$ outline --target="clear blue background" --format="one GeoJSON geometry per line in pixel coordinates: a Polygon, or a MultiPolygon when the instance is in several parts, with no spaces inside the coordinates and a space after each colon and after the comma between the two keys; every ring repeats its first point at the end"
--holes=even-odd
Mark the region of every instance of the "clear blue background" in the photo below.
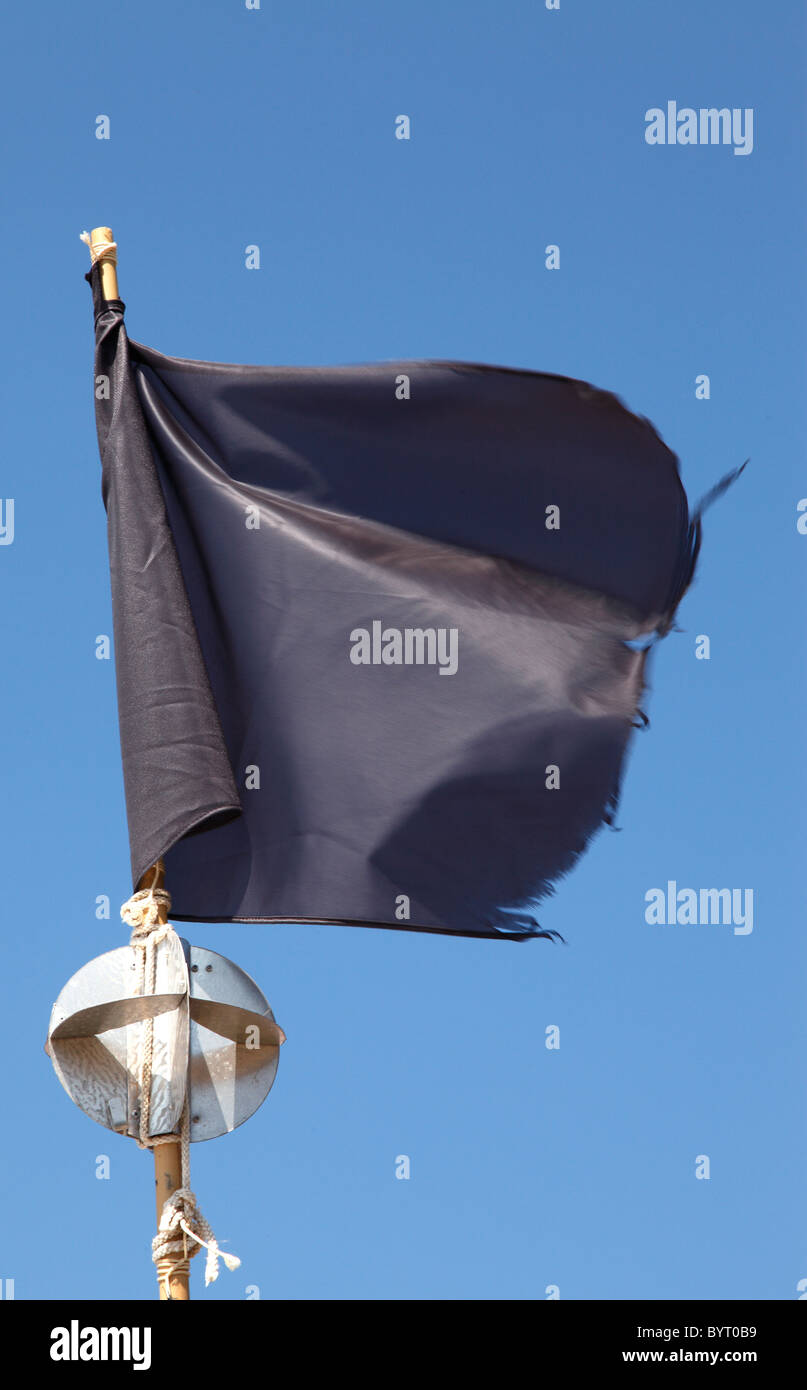
{"type": "Polygon", "coordinates": [[[194,1296],[240,1300],[256,1284],[263,1299],[543,1299],[550,1284],[566,1299],[794,1299],[805,1276],[804,573],[807,539],[796,531],[796,502],[805,494],[804,9],[800,2],[563,0],[558,13],[530,3],[269,3],[250,13],[241,0],[66,6],[46,0],[4,18],[4,433],[0,496],[16,499],[16,540],[0,550],[2,685],[2,1159],[0,1277],[14,1279],[17,1299],[154,1297],[152,1161],[131,1142],[93,1125],[64,1094],[42,1049],[52,1001],[80,964],[128,940],[116,909],[131,891],[112,664],[95,659],[95,636],[111,632],[105,529],[92,403],[92,318],[81,229],[113,227],[129,335],[170,355],[285,365],[454,357],[570,374],[610,389],[653,422],[676,453],[693,503],[724,472],[751,456],[744,476],[707,517],[698,579],[654,660],[649,729],[634,739],[616,834],[605,830],[541,914],[569,943],[524,945],[312,926],[186,926],[190,939],[233,957],[261,983],[289,1037],[268,1103],[236,1134],[193,1148],[193,1185],[217,1234],[244,1262],[204,1293],[200,1258],[193,1263],[194,1296]],[[644,112],[671,99],[681,105],[755,108],[755,150],[745,158],[726,147],[648,147],[644,112]],[[740,938],[728,927],[648,927],[643,894],[671,878],[681,886],[754,888],[754,933],[740,938]],[[711,375],[712,400],[695,400],[696,374],[711,375]],[[711,636],[711,661],[694,659],[695,635],[711,636]],[[561,270],[544,269],[546,244],[561,245],[561,270]],[[244,247],[261,246],[261,271],[244,269],[244,247]],[[411,141],[393,138],[398,114],[411,116],[411,141]],[[396,1155],[411,1156],[411,1180],[395,1180],[396,1155]],[[112,920],[94,918],[99,893],[112,898],[112,920]],[[711,1157],[711,1180],[695,1180],[696,1155],[711,1157]],[[111,140],[95,139],[96,115],[111,117],[111,140]],[[99,1153],[111,1158],[110,1180],[95,1178],[99,1153]],[[544,1047],[550,1024],[560,1027],[560,1051],[544,1047]]]}

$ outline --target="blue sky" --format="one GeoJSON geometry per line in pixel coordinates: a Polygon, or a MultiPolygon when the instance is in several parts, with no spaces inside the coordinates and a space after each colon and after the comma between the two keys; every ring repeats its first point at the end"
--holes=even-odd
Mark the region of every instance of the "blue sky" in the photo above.
{"type": "Polygon", "coordinates": [[[562,0],[556,12],[539,3],[270,4],[249,12],[241,0],[66,7],[47,1],[7,15],[4,82],[5,430],[0,497],[15,499],[14,542],[0,546],[3,897],[2,1044],[6,1136],[0,1167],[0,1279],[14,1278],[16,1298],[152,1298],[152,1162],[131,1143],[93,1124],[65,1096],[42,1049],[52,1000],[82,963],[128,940],[116,910],[130,886],[112,663],[95,660],[95,636],[111,631],[105,527],[92,405],[92,316],[81,230],[108,223],[116,235],[129,335],[170,355],[284,365],[452,357],[569,374],[611,390],[653,422],[678,455],[691,502],[749,455],[745,474],[707,516],[699,573],[652,665],[651,728],[634,738],[615,834],[605,830],[541,914],[568,944],[490,942],[312,926],[190,926],[179,930],[234,959],[260,983],[288,1036],[274,1090],[261,1110],[234,1135],[192,1147],[193,1185],[216,1233],[244,1262],[206,1291],[194,1260],[193,1296],[241,1300],[250,1284],[266,1299],[544,1299],[553,1285],[564,1299],[793,1299],[807,1272],[804,1188],[804,934],[803,577],[807,538],[796,529],[804,444],[804,10],[797,4],[562,0]],[[754,889],[754,930],[645,923],[645,892],[667,884],[754,889]],[[754,109],[754,149],[646,144],[645,111],[677,105],[754,109]],[[261,246],[261,270],[245,270],[244,247],[261,246]],[[93,915],[100,893],[114,903],[110,922],[93,915]],[[411,140],[394,138],[397,115],[410,115],[411,140]],[[711,660],[695,660],[698,634],[711,637],[711,660]],[[698,374],[710,375],[711,399],[695,399],[698,374]],[[560,246],[560,269],[545,269],[546,245],[560,246]],[[96,1179],[96,1155],[110,1155],[110,1179],[96,1179]],[[97,115],[109,116],[111,139],[95,139],[97,115]],[[399,1154],[411,1158],[410,1180],[394,1177],[399,1154]],[[709,1180],[695,1178],[697,1156],[710,1157],[709,1180]],[[547,1026],[560,1028],[560,1049],[545,1048],[547,1026]]]}

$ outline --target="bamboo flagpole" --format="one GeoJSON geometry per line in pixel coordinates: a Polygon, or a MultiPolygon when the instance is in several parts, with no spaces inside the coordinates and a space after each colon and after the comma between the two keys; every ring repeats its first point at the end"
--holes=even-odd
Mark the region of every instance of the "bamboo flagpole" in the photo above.
{"type": "MultiPolygon", "coordinates": [[[[158,1229],[165,1202],[182,1186],[181,1139],[177,1137],[175,1142],[165,1140],[152,1146],[155,1176],[156,1212],[158,1229]]],[[[119,300],[117,274],[117,247],[110,227],[100,226],[81,237],[89,246],[93,264],[99,263],[103,299],[108,300],[119,300]]],[[[189,1301],[189,1257],[179,1262],[169,1257],[156,1262],[160,1301],[189,1301]]],[[[163,860],[159,861],[142,876],[135,891],[165,888],[165,870],[163,860]]],[[[165,925],[168,919],[168,906],[160,901],[156,908],[159,925],[165,925]]]]}

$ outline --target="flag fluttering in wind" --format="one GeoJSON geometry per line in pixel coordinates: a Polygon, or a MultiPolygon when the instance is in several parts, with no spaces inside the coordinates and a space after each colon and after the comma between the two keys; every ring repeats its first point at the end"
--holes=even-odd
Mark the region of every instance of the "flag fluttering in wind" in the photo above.
{"type": "Polygon", "coordinates": [[[96,311],[96,412],[108,520],[119,714],[133,881],[163,857],[177,920],[323,922],[516,939],[545,935],[535,910],[616,806],[624,757],[641,701],[649,640],[667,631],[694,569],[701,523],[690,515],[676,460],[649,422],[630,413],[615,396],[566,377],[463,363],[422,361],[328,368],[239,366],[170,358],[127,339],[122,301],[102,299],[97,264],[89,274],[96,311]]]}

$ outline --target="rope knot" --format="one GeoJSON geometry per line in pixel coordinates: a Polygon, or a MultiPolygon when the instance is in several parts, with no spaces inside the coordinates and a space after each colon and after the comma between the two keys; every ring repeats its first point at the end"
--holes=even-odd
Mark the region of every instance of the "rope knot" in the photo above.
{"type": "Polygon", "coordinates": [[[208,1285],[218,1277],[218,1262],[221,1257],[231,1272],[240,1266],[241,1260],[236,1256],[220,1250],[211,1227],[201,1212],[194,1193],[190,1188],[184,1186],[175,1190],[163,1205],[158,1232],[152,1243],[152,1257],[155,1263],[172,1256],[181,1255],[183,1260],[190,1259],[204,1246],[207,1250],[205,1284],[208,1285]],[[188,1236],[196,1243],[194,1248],[188,1249],[188,1236]],[[178,1238],[181,1230],[182,1239],[178,1238]]]}
{"type": "Polygon", "coordinates": [[[139,944],[139,939],[146,937],[154,928],[160,926],[161,909],[165,908],[165,917],[170,912],[171,902],[171,895],[164,889],[150,888],[136,892],[122,905],[120,912],[122,920],[134,929],[131,944],[139,944]]]}

